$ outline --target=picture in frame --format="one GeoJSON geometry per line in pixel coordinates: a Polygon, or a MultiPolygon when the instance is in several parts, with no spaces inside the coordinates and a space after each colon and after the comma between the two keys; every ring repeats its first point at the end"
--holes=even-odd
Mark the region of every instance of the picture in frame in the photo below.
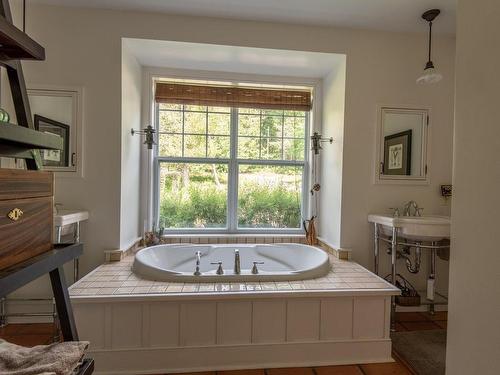
{"type": "Polygon", "coordinates": [[[34,117],[34,125],[36,130],[43,132],[57,135],[63,138],[63,150],[41,150],[42,166],[53,167],[67,167],[69,164],[69,158],[70,126],[43,116],[35,114],[34,117]]]}
{"type": "Polygon", "coordinates": [[[384,137],[384,155],[383,174],[388,175],[396,175],[407,176],[411,175],[411,155],[412,129],[405,131],[390,135],[384,137]]]}

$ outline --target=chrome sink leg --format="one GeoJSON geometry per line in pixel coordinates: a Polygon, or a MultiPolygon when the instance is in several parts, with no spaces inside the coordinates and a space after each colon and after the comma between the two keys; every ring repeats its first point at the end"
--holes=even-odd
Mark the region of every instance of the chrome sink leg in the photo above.
{"type": "MultiPolygon", "coordinates": [[[[392,231],[391,252],[391,283],[396,286],[396,279],[397,271],[396,267],[397,259],[397,246],[398,228],[393,227],[392,231]]],[[[395,296],[391,296],[391,331],[395,331],[395,321],[396,303],[395,296]]]]}
{"type": "MultiPolygon", "coordinates": [[[[431,280],[431,288],[435,289],[435,285],[436,267],[436,248],[437,244],[436,242],[432,242],[433,247],[430,251],[430,265],[429,280],[431,280]]],[[[436,314],[435,313],[435,306],[432,302],[429,306],[429,313],[432,315],[436,314]]],[[[435,291],[434,289],[432,293],[433,297],[435,295],[435,291]]]]}
{"type": "Polygon", "coordinates": [[[379,271],[379,227],[377,223],[374,223],[374,273],[378,275],[379,271]]]}

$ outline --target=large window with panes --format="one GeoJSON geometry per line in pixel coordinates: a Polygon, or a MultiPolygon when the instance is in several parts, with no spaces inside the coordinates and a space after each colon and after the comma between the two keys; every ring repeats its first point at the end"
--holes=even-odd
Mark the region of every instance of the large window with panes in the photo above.
{"type": "Polygon", "coordinates": [[[263,231],[295,232],[301,230],[303,217],[307,207],[307,144],[309,128],[309,110],[288,105],[289,109],[273,105],[269,109],[263,108],[267,104],[257,103],[255,109],[247,102],[242,108],[235,103],[216,102],[213,106],[210,101],[198,100],[166,99],[154,103],[155,123],[158,139],[154,152],[155,184],[155,214],[158,225],[168,231],[195,231],[206,230],[229,233],[263,231]]]}

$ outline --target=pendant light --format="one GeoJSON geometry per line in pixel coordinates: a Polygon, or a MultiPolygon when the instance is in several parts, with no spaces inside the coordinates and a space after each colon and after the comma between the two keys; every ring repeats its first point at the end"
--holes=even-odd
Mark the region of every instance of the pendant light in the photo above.
{"type": "Polygon", "coordinates": [[[431,59],[432,37],[432,22],[440,13],[440,9],[432,9],[423,13],[422,18],[429,23],[429,31],[428,54],[428,60],[425,66],[423,74],[418,78],[416,82],[420,84],[432,84],[441,81],[443,77],[435,68],[433,63],[431,59]]]}

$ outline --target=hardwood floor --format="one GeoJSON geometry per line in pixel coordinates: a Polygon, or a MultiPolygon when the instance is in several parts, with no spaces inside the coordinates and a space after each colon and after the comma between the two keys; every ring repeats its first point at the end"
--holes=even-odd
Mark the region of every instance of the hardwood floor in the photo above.
{"type": "MultiPolygon", "coordinates": [[[[413,375],[417,375],[414,371],[402,362],[396,353],[393,354],[395,362],[391,363],[353,365],[298,368],[266,369],[250,370],[221,371],[203,372],[179,374],[177,375],[413,375]]],[[[29,347],[53,342],[54,334],[54,324],[11,324],[4,327],[0,328],[0,337],[10,342],[20,345],[29,347]]],[[[447,312],[438,312],[434,315],[422,312],[396,313],[396,331],[408,331],[446,328],[447,318],[447,312]]]]}

